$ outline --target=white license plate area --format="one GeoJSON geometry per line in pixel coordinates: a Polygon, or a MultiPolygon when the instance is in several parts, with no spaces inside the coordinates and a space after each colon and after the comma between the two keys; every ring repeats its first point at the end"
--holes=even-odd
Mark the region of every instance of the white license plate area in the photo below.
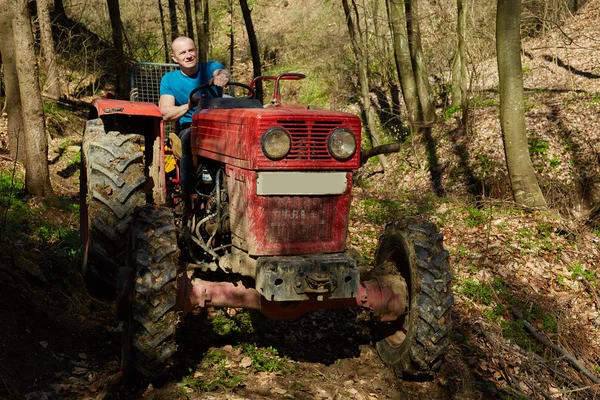
{"type": "Polygon", "coordinates": [[[257,195],[339,195],[346,193],[347,183],[347,172],[257,172],[257,195]]]}

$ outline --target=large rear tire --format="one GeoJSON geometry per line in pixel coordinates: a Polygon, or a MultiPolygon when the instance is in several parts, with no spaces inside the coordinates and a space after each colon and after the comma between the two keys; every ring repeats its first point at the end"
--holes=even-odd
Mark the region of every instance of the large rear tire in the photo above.
{"type": "Polygon", "coordinates": [[[176,302],[179,253],[174,217],[171,209],[147,205],[137,210],[132,226],[132,233],[130,238],[128,263],[133,281],[128,299],[123,331],[122,368],[126,381],[136,371],[146,377],[156,377],[162,373],[176,350],[175,331],[178,319],[175,309],[176,302]]]}
{"type": "Polygon", "coordinates": [[[146,203],[144,187],[146,181],[143,162],[143,136],[135,134],[123,134],[113,131],[106,133],[102,120],[99,118],[87,121],[82,148],[82,164],[80,180],[81,190],[80,225],[82,242],[81,263],[81,272],[91,292],[114,290],[116,284],[118,268],[125,265],[126,247],[126,236],[135,208],[146,203]]]}
{"type": "Polygon", "coordinates": [[[441,365],[449,344],[452,325],[450,311],[453,301],[451,290],[452,274],[449,267],[448,252],[444,250],[442,243],[443,237],[438,232],[434,224],[414,218],[405,218],[389,223],[381,237],[375,257],[374,275],[400,274],[406,281],[409,294],[409,303],[407,313],[391,323],[376,322],[374,332],[375,346],[383,361],[393,367],[398,378],[423,380],[431,378],[441,365]]]}

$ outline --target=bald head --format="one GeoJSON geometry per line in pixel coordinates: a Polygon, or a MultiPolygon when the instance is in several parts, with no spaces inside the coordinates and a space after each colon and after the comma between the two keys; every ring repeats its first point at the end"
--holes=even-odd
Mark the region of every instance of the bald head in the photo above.
{"type": "Polygon", "coordinates": [[[179,64],[181,70],[185,73],[194,73],[197,69],[197,50],[194,41],[187,37],[182,36],[175,39],[172,43],[172,57],[173,61],[179,64]]]}
{"type": "Polygon", "coordinates": [[[181,37],[178,37],[174,40],[173,41],[171,45],[173,55],[175,55],[177,51],[181,49],[183,47],[191,47],[195,48],[195,44],[193,40],[191,38],[183,36],[179,36],[181,37]]]}

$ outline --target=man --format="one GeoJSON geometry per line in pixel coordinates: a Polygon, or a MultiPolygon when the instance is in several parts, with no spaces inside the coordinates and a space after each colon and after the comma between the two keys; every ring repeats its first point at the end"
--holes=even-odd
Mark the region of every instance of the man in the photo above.
{"type": "MultiPolygon", "coordinates": [[[[195,107],[189,100],[189,95],[192,90],[203,84],[209,84],[221,87],[225,86],[230,80],[230,75],[223,65],[217,62],[199,63],[197,59],[197,51],[194,41],[187,37],[177,37],[172,44],[172,58],[179,66],[179,70],[173,71],[164,75],[161,81],[160,90],[159,108],[165,121],[179,121],[180,136],[182,147],[182,155],[180,161],[180,178],[182,188],[185,194],[193,194],[193,161],[191,151],[191,131],[190,127],[195,107]]],[[[210,96],[210,92],[204,94],[210,96]]]]}

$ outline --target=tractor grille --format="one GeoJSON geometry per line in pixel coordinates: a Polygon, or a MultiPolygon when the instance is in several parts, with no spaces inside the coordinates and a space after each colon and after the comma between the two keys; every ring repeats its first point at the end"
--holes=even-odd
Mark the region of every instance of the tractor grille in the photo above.
{"type": "Polygon", "coordinates": [[[284,196],[283,196],[265,197],[264,209],[269,211],[265,213],[266,238],[268,243],[275,244],[275,243],[286,244],[314,242],[327,242],[333,239],[331,219],[335,214],[335,206],[337,201],[335,197],[284,196]]]}
{"type": "MultiPolygon", "coordinates": [[[[327,146],[328,137],[331,132],[342,125],[342,121],[316,120],[318,121],[295,120],[277,120],[276,125],[285,128],[290,134],[292,141],[292,147],[290,152],[286,158],[288,160],[331,160],[331,156],[328,151],[327,146]]],[[[268,129],[267,123],[261,128],[264,130],[268,129]]]]}

